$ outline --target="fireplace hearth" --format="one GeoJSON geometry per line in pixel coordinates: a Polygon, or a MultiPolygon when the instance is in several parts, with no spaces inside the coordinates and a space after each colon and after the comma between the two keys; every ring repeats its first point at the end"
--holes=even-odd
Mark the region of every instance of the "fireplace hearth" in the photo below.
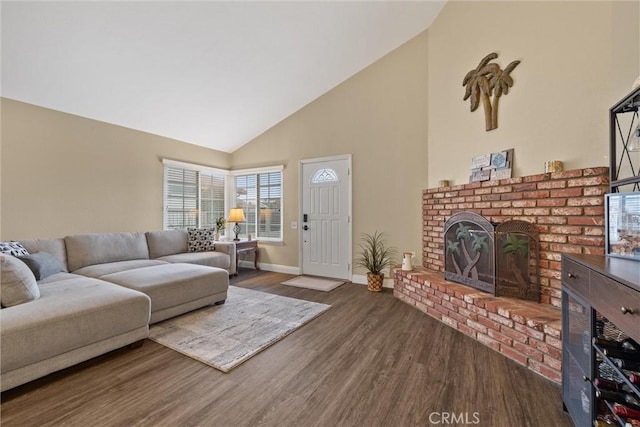
{"type": "MultiPolygon", "coordinates": [[[[604,254],[604,196],[609,190],[609,169],[597,167],[526,176],[496,181],[477,182],[447,187],[430,188],[423,191],[423,220],[422,225],[423,265],[409,272],[396,268],[394,278],[394,295],[408,304],[553,381],[560,384],[561,374],[561,262],[562,253],[604,254]],[[505,296],[493,296],[469,285],[453,283],[443,277],[447,255],[447,243],[445,239],[445,222],[459,212],[474,212],[490,223],[485,228],[494,234],[494,292],[505,296]],[[537,275],[540,287],[539,302],[516,299],[510,293],[519,292],[519,286],[528,276],[530,285],[537,275]],[[538,252],[533,251],[530,243],[527,262],[522,257],[525,245],[516,241],[522,239],[521,233],[528,234],[528,227],[533,227],[538,244],[538,252]],[[504,228],[510,220],[518,220],[514,231],[504,228]],[[514,264],[522,273],[520,277],[512,271],[514,264]],[[528,262],[529,270],[525,273],[524,265],[528,262]]],[[[457,262],[467,261],[460,247],[457,262]]],[[[449,240],[457,241],[455,224],[449,240]]],[[[468,243],[474,243],[470,227],[468,243]]],[[[473,248],[468,246],[469,255],[474,257],[473,248]]],[[[479,235],[476,247],[483,246],[479,235]]],[[[465,267],[458,265],[462,274],[465,267]]]]}
{"type": "Polygon", "coordinates": [[[459,212],[451,216],[445,223],[444,229],[445,255],[445,279],[467,285],[495,295],[512,297],[539,302],[540,292],[538,268],[539,238],[535,225],[522,220],[508,220],[500,224],[492,223],[481,215],[471,212],[459,212]]]}

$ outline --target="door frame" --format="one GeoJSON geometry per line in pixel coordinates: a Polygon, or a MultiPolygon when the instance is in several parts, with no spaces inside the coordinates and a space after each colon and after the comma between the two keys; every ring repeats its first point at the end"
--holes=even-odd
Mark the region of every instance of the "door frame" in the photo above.
{"type": "Polygon", "coordinates": [[[338,160],[346,160],[348,169],[347,185],[348,187],[348,229],[347,244],[348,280],[352,282],[353,274],[353,241],[352,236],[353,232],[352,197],[352,178],[353,174],[352,163],[352,154],[339,155],[318,158],[302,159],[299,161],[298,180],[298,228],[299,264],[298,268],[301,274],[304,274],[303,267],[303,235],[302,231],[303,201],[303,192],[304,188],[303,177],[303,166],[307,164],[319,163],[338,160]]]}

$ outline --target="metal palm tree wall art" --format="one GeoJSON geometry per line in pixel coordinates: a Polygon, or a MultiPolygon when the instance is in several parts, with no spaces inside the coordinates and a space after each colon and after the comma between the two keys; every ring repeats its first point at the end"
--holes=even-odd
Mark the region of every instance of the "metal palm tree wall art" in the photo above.
{"type": "Polygon", "coordinates": [[[464,78],[462,85],[465,86],[465,94],[463,100],[470,99],[470,109],[472,113],[477,109],[481,101],[485,112],[485,118],[486,132],[498,128],[498,108],[500,97],[508,94],[509,88],[513,86],[514,82],[510,74],[520,62],[519,60],[512,61],[503,71],[498,64],[490,62],[498,57],[498,54],[494,52],[484,57],[480,62],[476,68],[469,71],[464,78]]]}

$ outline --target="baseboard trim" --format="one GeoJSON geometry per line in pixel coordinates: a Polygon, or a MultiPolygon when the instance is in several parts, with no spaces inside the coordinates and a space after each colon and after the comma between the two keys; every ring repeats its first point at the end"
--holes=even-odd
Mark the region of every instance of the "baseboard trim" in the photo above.
{"type": "MultiPolygon", "coordinates": [[[[352,277],[352,283],[367,285],[367,276],[365,275],[355,275],[355,273],[352,277]]],[[[394,285],[394,280],[391,278],[385,278],[383,282],[383,287],[385,288],[389,288],[393,289],[394,285]]]]}
{"type": "MultiPolygon", "coordinates": [[[[263,263],[259,262],[258,264],[260,269],[266,271],[296,275],[300,275],[301,273],[299,267],[288,266],[284,265],[271,264],[263,263]]],[[[239,263],[239,266],[247,268],[254,268],[254,264],[253,261],[245,261],[241,260],[239,263]]]]}
{"type": "MultiPolygon", "coordinates": [[[[301,268],[292,266],[280,265],[276,264],[258,263],[260,270],[295,275],[302,275],[301,268]]],[[[353,274],[351,279],[351,283],[367,285],[367,279],[366,275],[357,275],[353,274]]],[[[393,289],[394,285],[394,281],[393,278],[385,278],[383,282],[383,287],[393,289]]],[[[247,261],[241,260],[238,265],[245,268],[254,268],[254,264],[253,261],[247,261]]]]}

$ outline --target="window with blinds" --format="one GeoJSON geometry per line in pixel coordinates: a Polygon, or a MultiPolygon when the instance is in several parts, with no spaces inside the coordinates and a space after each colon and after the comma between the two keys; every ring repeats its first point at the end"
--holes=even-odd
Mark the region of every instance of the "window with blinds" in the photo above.
{"type": "Polygon", "coordinates": [[[246,222],[239,224],[241,226],[240,235],[251,234],[256,237],[265,240],[281,240],[283,236],[282,195],[282,170],[269,171],[235,175],[236,206],[244,209],[246,222]]]}
{"type": "Polygon", "coordinates": [[[200,213],[199,217],[200,221],[199,227],[206,227],[215,228],[217,217],[225,217],[225,176],[221,175],[209,175],[200,173],[200,213]]]}
{"type": "Polygon", "coordinates": [[[164,187],[165,191],[164,202],[165,206],[164,213],[164,229],[185,229],[189,227],[215,227],[217,217],[225,216],[225,175],[217,174],[165,165],[164,172],[164,187]]]}

